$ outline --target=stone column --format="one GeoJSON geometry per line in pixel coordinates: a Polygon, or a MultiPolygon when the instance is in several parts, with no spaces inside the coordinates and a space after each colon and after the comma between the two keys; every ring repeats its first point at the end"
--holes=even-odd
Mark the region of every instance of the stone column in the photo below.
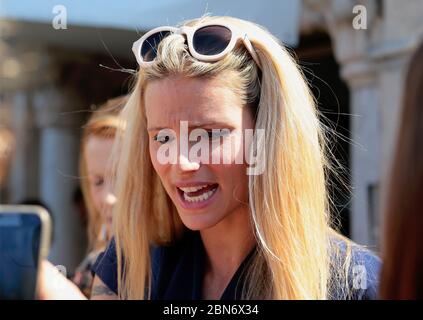
{"type": "Polygon", "coordinates": [[[404,73],[407,61],[423,30],[423,22],[421,18],[423,9],[418,1],[410,1],[405,7],[400,1],[344,0],[340,1],[330,0],[305,0],[304,5],[315,15],[310,15],[315,26],[327,29],[332,39],[335,55],[341,67],[341,76],[349,85],[351,100],[351,121],[352,135],[351,157],[352,191],[351,229],[352,239],[361,244],[379,246],[382,222],[380,219],[386,195],[397,132],[398,120],[401,114],[401,105],[404,83],[404,73]],[[366,9],[366,28],[356,30],[352,23],[355,16],[353,9],[355,5],[360,5],[366,9]]]}
{"type": "Polygon", "coordinates": [[[82,258],[86,249],[86,236],[78,214],[72,202],[72,195],[79,183],[78,174],[79,152],[79,133],[83,120],[81,113],[77,113],[86,103],[80,101],[80,97],[72,84],[62,85],[59,89],[61,63],[60,56],[55,56],[56,51],[45,48],[41,43],[24,41],[24,34],[27,29],[26,23],[0,21],[0,32],[2,36],[0,43],[0,94],[6,95],[9,106],[10,122],[17,136],[17,146],[8,188],[11,199],[16,202],[28,197],[35,197],[44,202],[53,215],[54,238],[49,257],[53,263],[64,265],[71,274],[82,258]]]}
{"type": "Polygon", "coordinates": [[[10,193],[9,203],[19,203],[29,198],[33,199],[38,198],[37,181],[38,183],[38,139],[36,130],[34,126],[31,102],[31,92],[27,90],[21,90],[12,93],[11,105],[12,117],[12,127],[15,137],[17,147],[13,155],[13,165],[11,168],[9,193],[10,193]]]}
{"type": "Polygon", "coordinates": [[[377,235],[379,223],[378,219],[380,187],[380,139],[380,111],[379,107],[380,103],[379,90],[377,79],[370,71],[355,74],[351,73],[343,74],[349,85],[351,100],[350,104],[351,116],[351,175],[352,179],[351,224],[351,238],[361,244],[372,245],[377,245],[377,235]]]}
{"type": "Polygon", "coordinates": [[[380,203],[378,215],[380,227],[376,235],[382,235],[384,220],[384,216],[387,193],[390,181],[392,166],[396,150],[400,120],[402,116],[402,110],[403,96],[406,94],[405,79],[406,72],[408,68],[408,62],[413,49],[417,45],[417,41],[411,37],[409,41],[405,41],[399,46],[391,47],[388,41],[376,50],[371,51],[371,57],[378,69],[379,79],[379,88],[380,103],[379,101],[380,123],[379,129],[380,133],[380,139],[379,152],[381,161],[379,165],[380,185],[380,203]]]}
{"type": "Polygon", "coordinates": [[[49,87],[37,92],[34,96],[34,106],[36,110],[37,122],[40,128],[40,192],[42,200],[47,204],[53,214],[54,224],[54,239],[49,258],[53,263],[63,265],[72,273],[74,269],[81,260],[86,248],[86,242],[85,232],[81,225],[80,219],[72,202],[72,195],[79,183],[78,173],[79,145],[79,129],[81,125],[81,119],[78,113],[72,112],[75,108],[72,106],[78,101],[53,87],[49,87]]]}
{"type": "Polygon", "coordinates": [[[377,2],[346,0],[341,1],[323,0],[305,0],[305,7],[310,13],[305,16],[315,28],[325,28],[331,37],[335,57],[340,65],[341,76],[348,85],[350,92],[350,106],[351,140],[350,153],[352,193],[351,200],[350,233],[353,240],[361,244],[370,245],[375,245],[376,241],[374,227],[378,226],[377,217],[379,193],[379,171],[380,159],[379,155],[380,133],[380,99],[377,73],[368,58],[369,34],[367,30],[355,30],[352,25],[353,17],[353,7],[364,2],[367,9],[367,25],[369,29],[374,28],[377,2]]]}
{"type": "Polygon", "coordinates": [[[38,198],[38,138],[37,129],[33,120],[32,93],[37,87],[41,87],[45,82],[52,81],[48,56],[41,49],[34,46],[29,46],[23,41],[19,40],[20,33],[19,24],[4,21],[0,21],[0,31],[1,35],[0,46],[0,94],[2,98],[2,114],[6,114],[8,119],[6,124],[15,134],[16,146],[10,169],[8,182],[6,186],[7,194],[5,201],[9,203],[18,203],[24,200],[38,198]]]}

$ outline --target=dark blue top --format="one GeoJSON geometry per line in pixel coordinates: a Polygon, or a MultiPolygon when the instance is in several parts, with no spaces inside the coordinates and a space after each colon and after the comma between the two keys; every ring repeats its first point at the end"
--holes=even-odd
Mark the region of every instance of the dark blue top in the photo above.
{"type": "MultiPolygon", "coordinates": [[[[201,300],[205,252],[199,232],[187,231],[182,239],[172,246],[160,246],[151,248],[152,262],[152,292],[151,299],[156,300],[201,300]]],[[[331,292],[332,299],[377,299],[378,278],[380,267],[380,260],[369,251],[359,246],[353,246],[351,259],[349,281],[350,290],[346,290],[345,285],[342,281],[335,284],[331,292]],[[352,296],[346,297],[344,293],[349,291],[352,296]]],[[[117,294],[117,260],[114,240],[112,240],[106,250],[98,258],[92,269],[95,274],[113,291],[117,294]]],[[[255,253],[255,248],[246,258],[236,272],[221,296],[220,300],[237,300],[241,299],[242,286],[244,282],[244,272],[255,253]]],[[[345,253],[346,244],[340,240],[334,240],[334,243],[341,253],[345,253]]]]}

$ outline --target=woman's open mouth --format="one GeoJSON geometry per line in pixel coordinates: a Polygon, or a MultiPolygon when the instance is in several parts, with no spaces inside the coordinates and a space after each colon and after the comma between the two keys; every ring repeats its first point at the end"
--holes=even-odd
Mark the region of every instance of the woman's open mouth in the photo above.
{"type": "Polygon", "coordinates": [[[189,209],[197,209],[202,208],[210,204],[214,197],[218,189],[219,185],[217,184],[204,184],[200,185],[186,187],[177,187],[178,193],[183,207],[189,209]]]}

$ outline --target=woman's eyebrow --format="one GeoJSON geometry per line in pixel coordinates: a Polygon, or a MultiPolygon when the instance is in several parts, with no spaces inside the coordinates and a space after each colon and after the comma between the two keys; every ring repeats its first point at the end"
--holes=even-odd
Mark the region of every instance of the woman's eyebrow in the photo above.
{"type": "Polygon", "coordinates": [[[162,127],[149,127],[148,126],[147,131],[159,131],[166,128],[162,127]]]}
{"type": "Polygon", "coordinates": [[[230,128],[230,124],[229,123],[217,122],[202,122],[204,123],[190,122],[188,126],[189,128],[193,128],[210,127],[218,127],[225,128],[229,126],[230,128]]]}
{"type": "MultiPolygon", "coordinates": [[[[192,129],[193,128],[210,127],[214,126],[216,127],[227,128],[232,126],[228,123],[218,122],[189,122],[188,120],[188,128],[192,129]]],[[[168,127],[149,127],[148,126],[147,131],[158,131],[166,129],[172,129],[168,127]]]]}

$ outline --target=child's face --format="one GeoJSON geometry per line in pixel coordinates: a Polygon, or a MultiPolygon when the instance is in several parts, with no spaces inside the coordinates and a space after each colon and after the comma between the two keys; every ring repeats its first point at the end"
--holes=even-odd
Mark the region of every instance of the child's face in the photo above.
{"type": "Polygon", "coordinates": [[[106,226],[108,232],[111,232],[112,220],[112,209],[116,201],[115,195],[112,193],[110,181],[110,165],[109,160],[113,145],[113,139],[107,139],[95,136],[90,136],[87,140],[85,147],[85,158],[88,175],[91,196],[95,208],[101,215],[102,219],[106,226]]]}
{"type": "Polygon", "coordinates": [[[248,212],[248,185],[247,166],[245,159],[244,129],[254,129],[254,121],[250,110],[229,86],[230,79],[192,79],[174,76],[150,82],[145,91],[145,102],[151,161],[163,185],[176,207],[183,223],[192,230],[201,230],[213,227],[236,212],[248,212]],[[183,134],[185,129],[190,134],[199,133],[198,141],[183,134]],[[212,129],[218,130],[228,129],[230,133],[213,133],[212,129]],[[185,151],[181,146],[185,140],[187,147],[185,151]],[[234,163],[237,157],[242,160],[234,163]],[[201,149],[199,153],[193,151],[201,149]],[[176,161],[165,161],[171,159],[176,161]],[[208,150],[208,154],[203,150],[208,150]]]}

